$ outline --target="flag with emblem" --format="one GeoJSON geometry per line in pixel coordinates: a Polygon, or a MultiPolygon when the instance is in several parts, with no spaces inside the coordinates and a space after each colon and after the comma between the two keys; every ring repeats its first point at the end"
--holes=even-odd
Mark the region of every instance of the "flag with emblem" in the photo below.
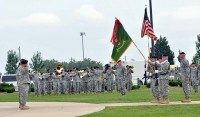
{"type": "Polygon", "coordinates": [[[132,39],[131,38],[125,30],[123,26],[119,20],[117,19],[116,18],[115,23],[112,36],[110,42],[111,40],[111,42],[114,46],[113,48],[112,55],[111,57],[114,62],[117,62],[123,54],[128,48],[132,42],[132,39]]]}
{"type": "Polygon", "coordinates": [[[142,38],[146,35],[151,38],[155,41],[157,40],[157,39],[156,35],[155,35],[151,24],[147,14],[147,8],[145,8],[145,11],[143,23],[141,32],[141,36],[142,38]]]}

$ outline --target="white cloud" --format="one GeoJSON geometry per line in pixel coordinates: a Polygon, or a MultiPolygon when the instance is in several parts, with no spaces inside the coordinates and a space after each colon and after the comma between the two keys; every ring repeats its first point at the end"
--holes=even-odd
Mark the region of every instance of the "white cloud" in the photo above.
{"type": "Polygon", "coordinates": [[[161,12],[161,15],[164,16],[170,17],[175,19],[176,20],[200,20],[200,15],[199,10],[200,12],[200,6],[183,6],[185,7],[180,7],[180,8],[174,11],[167,11],[161,12]]]}
{"type": "Polygon", "coordinates": [[[24,18],[23,17],[23,21],[27,22],[28,23],[33,23],[48,24],[52,24],[59,23],[61,21],[59,17],[57,15],[50,13],[35,13],[33,14],[32,14],[24,18]]]}
{"type": "Polygon", "coordinates": [[[104,18],[103,14],[95,9],[94,6],[90,5],[81,5],[79,9],[75,11],[77,12],[75,13],[77,13],[82,16],[90,20],[100,20],[104,19],[104,18]]]}

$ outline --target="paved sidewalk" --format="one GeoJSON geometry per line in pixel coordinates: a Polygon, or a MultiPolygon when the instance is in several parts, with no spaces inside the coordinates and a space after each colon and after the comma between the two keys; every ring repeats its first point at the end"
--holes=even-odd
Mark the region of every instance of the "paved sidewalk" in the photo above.
{"type": "MultiPolygon", "coordinates": [[[[117,106],[138,106],[157,105],[162,105],[164,104],[159,104],[147,102],[133,103],[119,103],[101,104],[94,104],[82,103],[64,102],[29,102],[26,104],[30,106],[30,110],[25,110],[21,111],[18,107],[19,106],[17,102],[1,102],[0,105],[0,113],[1,117],[74,117],[83,115],[100,111],[104,109],[106,108],[104,107],[117,106]]],[[[193,101],[190,103],[172,102],[170,102],[170,105],[190,104],[200,104],[200,101],[193,101]]]]}

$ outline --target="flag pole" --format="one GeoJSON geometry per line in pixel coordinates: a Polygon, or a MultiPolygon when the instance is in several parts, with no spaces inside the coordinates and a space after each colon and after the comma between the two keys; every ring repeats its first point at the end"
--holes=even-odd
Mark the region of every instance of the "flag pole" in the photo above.
{"type": "MultiPolygon", "coordinates": [[[[152,0],[149,0],[150,14],[150,19],[151,21],[150,22],[153,30],[153,18],[152,5],[152,0]]],[[[151,39],[152,48],[151,49],[152,55],[155,56],[155,52],[154,41],[155,40],[151,39]]]]}
{"type": "Polygon", "coordinates": [[[146,62],[146,59],[142,52],[141,51],[138,47],[134,42],[133,40],[132,42],[140,53],[146,62]]]}

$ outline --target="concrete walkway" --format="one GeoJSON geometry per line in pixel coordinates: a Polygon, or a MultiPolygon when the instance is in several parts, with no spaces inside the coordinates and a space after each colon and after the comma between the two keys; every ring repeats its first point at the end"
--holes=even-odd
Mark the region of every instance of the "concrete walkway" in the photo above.
{"type": "MultiPolygon", "coordinates": [[[[30,110],[25,110],[21,111],[18,107],[19,106],[17,102],[3,102],[1,103],[0,104],[0,116],[3,117],[74,117],[83,115],[100,111],[104,109],[106,108],[104,107],[117,106],[138,106],[157,105],[162,105],[160,104],[152,103],[148,102],[134,103],[120,103],[102,104],[94,104],[82,103],[64,102],[29,102],[26,104],[30,106],[30,110]]],[[[170,102],[170,105],[189,104],[200,104],[200,101],[193,101],[190,103],[172,102],[170,102]]]]}

